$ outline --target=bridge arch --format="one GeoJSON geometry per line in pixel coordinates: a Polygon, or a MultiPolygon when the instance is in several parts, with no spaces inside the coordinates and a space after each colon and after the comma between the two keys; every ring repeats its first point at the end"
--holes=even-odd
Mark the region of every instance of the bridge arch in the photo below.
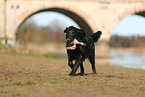
{"type": "Polygon", "coordinates": [[[41,9],[29,14],[28,13],[26,18],[26,16],[21,19],[19,23],[18,23],[14,33],[14,39],[13,39],[15,43],[16,39],[16,33],[17,33],[19,29],[26,20],[32,16],[38,13],[48,11],[52,11],[56,12],[61,13],[69,17],[75,21],[80,27],[86,30],[87,34],[90,34],[94,32],[92,30],[86,21],[80,16],[77,14],[71,11],[61,8],[55,8],[57,7],[53,8],[49,8],[41,9]]]}
{"type": "MultiPolygon", "coordinates": [[[[116,25],[115,25],[113,29],[112,27],[112,32],[120,22],[125,18],[130,15],[139,15],[145,17],[145,6],[142,4],[132,4],[132,6],[128,6],[128,5],[123,8],[122,9],[121,13],[116,16],[117,18],[116,25]]],[[[110,35],[109,39],[110,39],[112,34],[110,32],[110,35]]]]}
{"type": "MultiPolygon", "coordinates": [[[[142,19],[144,17],[145,20],[145,10],[139,10],[135,9],[137,10],[131,11],[127,13],[121,18],[119,22],[117,22],[116,27],[115,27],[110,35],[110,39],[112,35],[116,33],[113,31],[116,31],[116,28],[119,28],[120,26],[118,26],[122,21],[130,16],[133,16],[131,17],[136,16],[138,18],[137,16],[140,16],[142,19]],[[113,33],[113,34],[112,34],[112,33],[113,33]]],[[[122,26],[122,25],[126,23],[122,23],[121,26],[122,26]]],[[[120,27],[122,28],[124,27],[120,27]]],[[[129,17],[129,19],[130,19],[130,18],[129,17]]],[[[132,18],[132,20],[133,20],[133,19],[132,18]]],[[[125,20],[125,22],[126,22],[126,21],[125,20]]],[[[132,25],[133,25],[133,24],[132,23],[132,25]]],[[[139,25],[139,24],[138,23],[138,25],[139,25]]],[[[125,30],[125,29],[124,28],[124,30],[125,30]]],[[[129,30],[130,30],[130,29],[129,28],[129,30]]],[[[119,31],[118,30],[118,32],[119,32],[119,31]]],[[[131,30],[131,32],[132,32],[132,31],[131,30]]]]}
{"type": "Polygon", "coordinates": [[[119,15],[118,13],[118,17],[119,21],[128,16],[133,14],[140,15],[145,17],[145,5],[144,4],[140,4],[136,3],[138,4],[132,4],[132,6],[128,6],[128,5],[122,9],[122,11],[119,15]]]}
{"type": "Polygon", "coordinates": [[[137,15],[139,15],[145,17],[145,11],[141,11],[143,12],[134,13],[137,15]]]}
{"type": "Polygon", "coordinates": [[[21,26],[27,19],[33,15],[34,15],[38,13],[48,11],[52,11],[56,12],[61,13],[69,17],[75,21],[81,28],[85,29],[88,34],[94,33],[93,32],[89,25],[88,24],[82,17],[75,13],[71,11],[65,9],[59,8],[45,8],[47,9],[42,9],[35,12],[29,15],[25,18],[24,17],[18,25],[18,26],[16,30],[16,34],[17,32],[21,26]]]}

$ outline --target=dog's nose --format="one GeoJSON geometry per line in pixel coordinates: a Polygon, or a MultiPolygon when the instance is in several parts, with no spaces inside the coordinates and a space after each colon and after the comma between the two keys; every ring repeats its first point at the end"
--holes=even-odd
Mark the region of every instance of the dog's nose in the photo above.
{"type": "Polygon", "coordinates": [[[66,42],[70,41],[72,39],[66,39],[66,42]]]}

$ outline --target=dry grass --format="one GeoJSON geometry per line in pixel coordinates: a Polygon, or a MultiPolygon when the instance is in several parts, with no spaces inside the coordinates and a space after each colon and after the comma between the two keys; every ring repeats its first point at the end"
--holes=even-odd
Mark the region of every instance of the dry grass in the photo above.
{"type": "Polygon", "coordinates": [[[67,65],[67,59],[51,58],[39,56],[20,55],[8,54],[0,54],[0,97],[145,97],[145,70],[135,69],[128,69],[120,67],[115,67],[105,64],[107,65],[100,65],[96,63],[97,72],[98,74],[97,75],[91,74],[91,67],[90,65],[86,60],[85,65],[85,71],[87,74],[83,76],[79,76],[71,77],[67,75],[70,71],[69,67],[67,65]]]}

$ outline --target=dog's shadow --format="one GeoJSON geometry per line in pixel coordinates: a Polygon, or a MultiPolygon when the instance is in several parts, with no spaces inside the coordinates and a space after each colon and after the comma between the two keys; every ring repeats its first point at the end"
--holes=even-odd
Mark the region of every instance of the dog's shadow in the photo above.
{"type": "Polygon", "coordinates": [[[99,77],[112,78],[122,79],[126,79],[128,77],[119,75],[113,75],[103,74],[99,74],[87,73],[84,74],[78,73],[74,75],[77,76],[86,76],[90,77],[88,76],[93,77],[99,77]]]}
{"type": "Polygon", "coordinates": [[[83,74],[79,73],[76,73],[75,76],[83,76],[96,75],[97,76],[99,74],[87,73],[83,74]]]}

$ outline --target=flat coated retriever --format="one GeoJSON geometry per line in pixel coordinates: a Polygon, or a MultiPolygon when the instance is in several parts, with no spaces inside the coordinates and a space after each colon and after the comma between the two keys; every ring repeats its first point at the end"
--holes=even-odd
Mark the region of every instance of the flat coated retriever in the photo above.
{"type": "Polygon", "coordinates": [[[84,75],[84,71],[83,62],[86,58],[88,58],[92,66],[93,75],[94,74],[98,74],[96,73],[95,64],[95,49],[94,42],[97,42],[99,39],[102,33],[103,32],[99,31],[90,35],[87,35],[85,31],[86,30],[75,28],[77,27],[71,26],[70,27],[66,27],[66,30],[65,28],[64,33],[66,33],[66,44],[68,59],[68,64],[69,66],[72,70],[69,75],[74,76],[79,66],[80,66],[81,72],[78,74],[83,75],[84,75]],[[75,60],[75,64],[73,64],[73,60],[75,60]]]}

